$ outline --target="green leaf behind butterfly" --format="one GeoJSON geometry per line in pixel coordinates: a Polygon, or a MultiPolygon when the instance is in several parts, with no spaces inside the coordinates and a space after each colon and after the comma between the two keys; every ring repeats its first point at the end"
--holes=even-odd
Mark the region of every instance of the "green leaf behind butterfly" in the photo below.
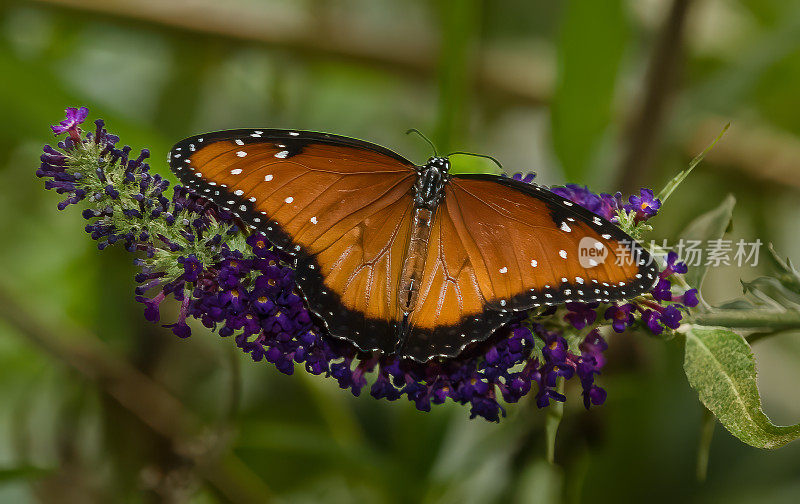
{"type": "MultiPolygon", "coordinates": [[[[684,230],[680,236],[685,242],[689,240],[698,240],[702,242],[701,246],[705,246],[707,241],[721,238],[725,233],[731,220],[733,211],[736,201],[734,196],[729,194],[720,205],[706,213],[699,216],[692,221],[684,230]]],[[[688,284],[699,289],[707,272],[707,266],[701,263],[700,265],[690,267],[685,277],[688,284]]]]}

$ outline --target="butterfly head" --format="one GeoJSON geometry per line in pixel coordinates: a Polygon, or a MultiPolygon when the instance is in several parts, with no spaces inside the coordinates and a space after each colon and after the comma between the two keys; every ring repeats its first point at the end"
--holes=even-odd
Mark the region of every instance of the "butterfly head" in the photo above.
{"type": "Polygon", "coordinates": [[[423,171],[433,169],[439,171],[442,175],[446,175],[449,171],[450,167],[450,160],[446,157],[435,156],[430,158],[423,167],[423,171]]]}

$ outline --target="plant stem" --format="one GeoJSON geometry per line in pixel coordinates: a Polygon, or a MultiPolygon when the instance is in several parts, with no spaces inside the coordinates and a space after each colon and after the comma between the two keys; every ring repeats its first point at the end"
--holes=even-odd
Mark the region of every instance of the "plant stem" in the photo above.
{"type": "Polygon", "coordinates": [[[721,310],[712,312],[696,314],[693,318],[693,323],[709,326],[718,326],[734,328],[800,329],[800,312],[765,310],[753,309],[755,310],[721,310]]]}
{"type": "Polygon", "coordinates": [[[701,433],[698,445],[696,472],[696,477],[698,482],[704,482],[707,476],[709,457],[711,444],[716,424],[716,419],[712,413],[707,408],[703,407],[703,416],[701,426],[701,433]]]}
{"type": "Polygon", "coordinates": [[[635,117],[629,126],[629,144],[620,173],[620,185],[628,191],[638,188],[652,170],[653,160],[659,144],[662,129],[669,115],[670,98],[675,92],[676,77],[680,74],[684,64],[683,49],[683,42],[690,0],[673,0],[668,14],[660,31],[648,65],[644,86],[644,95],[635,117]]]}
{"type": "Polygon", "coordinates": [[[469,123],[467,110],[474,79],[472,62],[476,53],[477,35],[479,31],[481,16],[481,3],[475,0],[443,0],[439,2],[442,34],[440,51],[439,80],[439,105],[437,125],[434,140],[444,155],[449,152],[464,139],[466,127],[469,123]]]}
{"type": "MultiPolygon", "coordinates": [[[[549,463],[555,465],[554,459],[555,455],[555,445],[558,429],[563,416],[564,402],[554,401],[547,410],[545,424],[546,446],[546,458],[549,463]]],[[[564,381],[563,377],[559,377],[557,381],[556,390],[559,394],[563,394],[564,390],[564,381]]]]}

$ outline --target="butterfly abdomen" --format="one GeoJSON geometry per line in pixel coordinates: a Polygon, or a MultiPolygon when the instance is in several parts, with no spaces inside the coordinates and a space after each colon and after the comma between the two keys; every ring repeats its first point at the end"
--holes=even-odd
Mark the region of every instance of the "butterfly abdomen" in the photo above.
{"type": "Polygon", "coordinates": [[[424,208],[415,208],[412,220],[412,225],[409,245],[404,259],[398,293],[398,303],[402,312],[407,314],[414,310],[427,256],[427,250],[431,232],[431,225],[435,211],[424,208]]]}

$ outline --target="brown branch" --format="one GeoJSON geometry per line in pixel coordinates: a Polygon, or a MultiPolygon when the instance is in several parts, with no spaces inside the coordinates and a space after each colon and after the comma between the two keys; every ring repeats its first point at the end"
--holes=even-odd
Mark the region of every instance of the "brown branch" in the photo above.
{"type": "MultiPolygon", "coordinates": [[[[722,141],[715,146],[705,157],[711,168],[720,172],[724,175],[733,171],[738,172],[751,179],[775,185],[782,188],[800,189],[800,140],[794,134],[777,130],[773,127],[752,123],[746,124],[734,122],[722,141]]],[[[722,117],[711,117],[701,121],[685,141],[684,146],[687,156],[694,156],[704,148],[710,138],[714,138],[729,119],[722,117]]]]}
{"type": "MultiPolygon", "coordinates": [[[[436,74],[438,49],[436,38],[425,32],[394,29],[370,32],[332,23],[324,23],[324,30],[320,30],[320,20],[312,16],[300,18],[282,8],[254,9],[246,4],[207,1],[175,2],[159,0],[32,0],[36,3],[74,12],[107,18],[120,22],[144,23],[149,26],[167,27],[172,31],[192,35],[210,36],[230,41],[262,44],[274,49],[282,49],[311,58],[324,60],[337,59],[408,75],[429,78],[436,74]]],[[[531,66],[541,70],[545,63],[536,61],[539,56],[530,54],[489,53],[485,52],[473,59],[471,66],[480,68],[476,76],[476,87],[509,102],[537,105],[545,103],[549,95],[551,72],[544,71],[518,72],[531,66]],[[508,68],[516,68],[514,72],[498,71],[498,65],[508,68]]]]}
{"type": "Polygon", "coordinates": [[[34,314],[30,313],[4,288],[0,287],[0,317],[6,321],[21,335],[44,350],[57,360],[69,366],[94,383],[157,434],[169,440],[173,450],[177,455],[193,461],[198,474],[229,500],[238,503],[262,503],[270,500],[271,492],[264,482],[228,450],[217,452],[218,444],[209,435],[212,429],[204,425],[161,385],[115,355],[96,336],[77,330],[69,330],[60,325],[57,330],[44,326],[34,314]]]}
{"type": "Polygon", "coordinates": [[[628,131],[628,147],[621,166],[620,177],[618,185],[628,192],[638,188],[647,180],[647,176],[652,166],[660,134],[667,115],[667,109],[675,87],[676,74],[679,73],[683,54],[683,34],[690,0],[673,0],[671,8],[653,51],[644,84],[644,95],[628,131]]]}

